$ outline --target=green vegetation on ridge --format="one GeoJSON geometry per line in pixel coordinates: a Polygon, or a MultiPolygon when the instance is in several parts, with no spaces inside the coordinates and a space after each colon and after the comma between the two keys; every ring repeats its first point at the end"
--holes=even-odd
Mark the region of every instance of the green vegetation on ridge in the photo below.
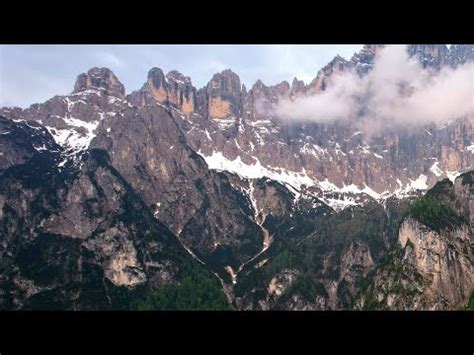
{"type": "Polygon", "coordinates": [[[218,281],[211,273],[204,269],[185,260],[182,265],[181,273],[182,277],[179,285],[162,286],[153,291],[144,299],[132,302],[132,310],[231,310],[232,308],[225,296],[218,281]]]}
{"type": "Polygon", "coordinates": [[[409,215],[417,220],[421,223],[431,228],[436,231],[461,225],[464,221],[463,217],[459,215],[457,211],[448,203],[437,198],[427,195],[419,199],[405,211],[405,215],[409,215]]]}
{"type": "Polygon", "coordinates": [[[474,311],[474,293],[472,293],[467,307],[467,310],[472,311],[474,311]]]}

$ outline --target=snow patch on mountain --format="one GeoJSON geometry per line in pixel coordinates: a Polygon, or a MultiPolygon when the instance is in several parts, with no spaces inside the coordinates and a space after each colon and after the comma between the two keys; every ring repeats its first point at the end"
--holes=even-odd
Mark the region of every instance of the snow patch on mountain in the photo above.
{"type": "Polygon", "coordinates": [[[342,195],[342,198],[336,198],[324,196],[321,196],[318,198],[338,212],[348,207],[360,205],[360,203],[356,201],[355,197],[344,195],[342,195]]]}
{"type": "Polygon", "coordinates": [[[443,172],[439,167],[439,162],[437,161],[430,167],[430,171],[435,175],[438,177],[442,175],[443,173],[443,172]]]}
{"type": "Polygon", "coordinates": [[[59,129],[53,127],[47,126],[46,127],[57,143],[67,149],[75,152],[84,150],[88,148],[92,139],[96,136],[95,131],[100,121],[90,122],[84,122],[84,121],[72,118],[68,118],[63,120],[73,128],[59,129]]]}
{"type": "MultiPolygon", "coordinates": [[[[350,206],[361,205],[366,200],[362,197],[365,195],[378,201],[382,201],[392,196],[399,198],[404,198],[411,195],[419,190],[424,190],[428,189],[427,176],[422,174],[415,179],[411,179],[405,184],[398,180],[399,188],[394,191],[385,191],[380,194],[367,185],[359,186],[352,184],[339,187],[327,179],[320,181],[314,179],[309,176],[304,168],[301,172],[289,171],[275,167],[263,166],[257,158],[253,157],[255,164],[247,164],[242,161],[240,156],[233,160],[228,159],[220,152],[213,151],[212,155],[206,156],[200,151],[197,152],[204,158],[210,169],[221,171],[227,171],[248,179],[257,179],[265,177],[283,184],[295,195],[295,199],[299,199],[301,186],[304,185],[308,187],[315,186],[321,190],[322,195],[317,197],[336,210],[340,210],[350,206]]],[[[445,172],[451,180],[460,174],[457,172],[445,172]]],[[[439,166],[435,163],[432,167],[432,171],[441,172],[435,169],[439,166]]]]}
{"type": "Polygon", "coordinates": [[[409,188],[410,187],[413,189],[425,190],[428,189],[427,181],[428,177],[426,175],[422,174],[415,180],[410,180],[409,188]]]}
{"type": "Polygon", "coordinates": [[[315,156],[313,157],[319,158],[329,153],[328,152],[328,151],[318,145],[309,143],[305,143],[303,147],[300,149],[300,153],[315,156]]]}
{"type": "Polygon", "coordinates": [[[307,175],[304,169],[301,172],[287,171],[280,168],[264,167],[257,158],[253,158],[257,162],[253,164],[247,164],[243,162],[239,156],[233,160],[228,159],[220,152],[213,152],[210,156],[206,156],[200,151],[197,152],[203,157],[210,169],[222,171],[228,171],[248,179],[258,179],[264,177],[266,177],[284,184],[288,184],[294,187],[300,187],[301,185],[312,186],[314,185],[314,181],[307,175]]]}
{"type": "Polygon", "coordinates": [[[449,180],[454,183],[454,181],[460,174],[461,176],[461,172],[455,171],[446,171],[446,174],[449,180]]]}

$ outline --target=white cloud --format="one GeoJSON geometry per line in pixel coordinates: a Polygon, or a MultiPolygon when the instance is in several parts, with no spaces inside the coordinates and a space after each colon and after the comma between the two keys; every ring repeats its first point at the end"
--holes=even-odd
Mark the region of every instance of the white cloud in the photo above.
{"type": "Polygon", "coordinates": [[[123,67],[125,63],[115,54],[111,52],[106,51],[97,53],[98,64],[99,62],[103,66],[121,68],[123,67]]]}
{"type": "Polygon", "coordinates": [[[355,72],[346,72],[338,75],[326,91],[314,96],[297,98],[293,101],[282,100],[273,113],[281,118],[319,122],[338,121],[358,122],[362,128],[372,132],[385,127],[390,128],[414,126],[430,123],[440,123],[461,117],[474,112],[474,64],[467,64],[456,69],[446,67],[436,73],[422,68],[416,59],[408,57],[405,46],[388,46],[377,55],[373,71],[361,79],[355,72]]]}

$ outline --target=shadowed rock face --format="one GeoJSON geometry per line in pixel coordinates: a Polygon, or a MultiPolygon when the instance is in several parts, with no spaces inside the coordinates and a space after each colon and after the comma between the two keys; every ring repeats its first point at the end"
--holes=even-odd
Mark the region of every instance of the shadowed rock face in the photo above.
{"type": "Polygon", "coordinates": [[[206,111],[203,113],[210,118],[220,119],[229,117],[240,117],[242,112],[241,107],[241,101],[242,89],[239,76],[230,70],[225,70],[221,73],[215,74],[205,88],[205,96],[204,100],[206,111]]]}
{"type": "Polygon", "coordinates": [[[250,211],[246,203],[230,184],[225,176],[209,170],[204,160],[189,147],[174,118],[162,107],[153,105],[124,112],[122,119],[113,120],[110,132],[100,130],[93,143],[93,147],[99,147],[109,152],[112,164],[141,196],[158,219],[162,220],[178,235],[182,241],[204,260],[211,258],[223,248],[233,263],[241,262],[259,248],[261,236],[255,230],[250,211]],[[240,249],[245,246],[245,251],[240,249]]]}
{"type": "Polygon", "coordinates": [[[190,257],[167,227],[154,218],[141,199],[110,163],[107,152],[99,150],[90,150],[81,157],[80,167],[70,162],[60,166],[63,151],[47,132],[24,122],[16,123],[1,117],[2,132],[7,129],[10,134],[1,136],[2,144],[12,146],[21,142],[21,134],[35,137],[31,143],[23,142],[24,152],[16,150],[21,157],[12,165],[1,171],[0,188],[1,273],[0,280],[0,309],[116,309],[127,308],[131,296],[149,289],[178,282],[182,260],[190,257]],[[44,149],[37,144],[40,139],[42,144],[55,149],[44,149]]]}
{"type": "MultiPolygon", "coordinates": [[[[0,154],[0,308],[44,308],[85,309],[126,308],[129,300],[154,288],[179,283],[183,259],[198,264],[196,257],[221,278],[228,296],[238,309],[350,309],[367,305],[359,293],[367,279],[394,286],[397,279],[379,263],[391,252],[393,264],[415,271],[410,277],[422,274],[421,295],[411,299],[387,289],[385,308],[451,308],[464,303],[471,287],[465,278],[473,276],[467,262],[472,256],[472,229],[465,227],[450,234],[429,232],[426,240],[424,226],[406,220],[399,232],[402,212],[412,198],[442,178],[473,167],[473,116],[465,117],[444,126],[431,126],[412,131],[392,131],[379,136],[365,136],[355,124],[324,124],[284,122],[271,114],[281,99],[295,99],[324,92],[339,73],[354,69],[361,77],[371,71],[375,57],[383,46],[369,45],[348,60],[338,56],[319,72],[310,84],[296,80],[269,86],[258,80],[248,91],[230,69],[215,75],[205,87],[197,91],[189,78],[174,70],[165,75],[160,68],[152,68],[142,88],[126,96],[124,87],[108,68],[94,68],[79,76],[71,95],[57,96],[23,110],[16,108],[0,108],[0,154]],[[426,261],[427,240],[440,247],[432,253],[443,254],[441,270],[426,261]],[[458,263],[452,263],[451,249],[460,258],[458,263]],[[436,270],[442,274],[438,280],[428,276],[436,270]],[[404,251],[405,259],[395,249],[404,251]]],[[[469,47],[453,46],[449,51],[441,46],[410,46],[408,50],[427,68],[438,69],[444,65],[458,65],[473,59],[469,47]]],[[[467,221],[474,220],[470,179],[465,176],[444,191],[467,221]]]]}

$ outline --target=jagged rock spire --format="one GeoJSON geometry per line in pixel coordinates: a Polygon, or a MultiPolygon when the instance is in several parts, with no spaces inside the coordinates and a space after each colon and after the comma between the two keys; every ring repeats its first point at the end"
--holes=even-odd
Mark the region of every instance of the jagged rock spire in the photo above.
{"type": "Polygon", "coordinates": [[[144,87],[144,90],[149,92],[159,103],[172,105],[182,111],[186,115],[188,115],[195,110],[196,102],[196,90],[192,84],[191,79],[188,77],[175,70],[171,71],[165,76],[161,68],[153,67],[148,73],[147,82],[144,87]]]}
{"type": "Polygon", "coordinates": [[[224,118],[230,116],[239,117],[241,114],[241,104],[242,88],[239,76],[230,69],[226,69],[220,73],[215,74],[206,86],[206,91],[208,114],[210,118],[224,118]]]}
{"type": "Polygon", "coordinates": [[[114,96],[122,98],[125,96],[125,87],[111,70],[107,68],[98,68],[96,67],[91,69],[86,73],[80,74],[77,78],[74,88],[73,93],[78,93],[86,90],[93,89],[100,89],[104,91],[108,95],[114,96]]]}

